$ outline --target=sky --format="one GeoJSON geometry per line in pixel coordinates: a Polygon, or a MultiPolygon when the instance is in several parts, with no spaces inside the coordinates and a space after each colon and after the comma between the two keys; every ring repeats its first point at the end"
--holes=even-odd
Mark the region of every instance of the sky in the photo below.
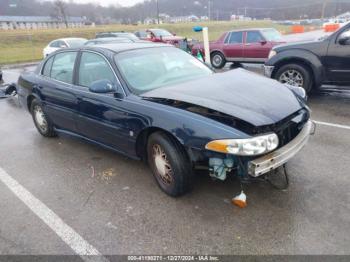
{"type": "Polygon", "coordinates": [[[104,6],[108,6],[111,4],[113,4],[117,3],[123,6],[131,6],[135,4],[144,1],[142,0],[73,0],[73,2],[82,3],[97,3],[104,6]]]}

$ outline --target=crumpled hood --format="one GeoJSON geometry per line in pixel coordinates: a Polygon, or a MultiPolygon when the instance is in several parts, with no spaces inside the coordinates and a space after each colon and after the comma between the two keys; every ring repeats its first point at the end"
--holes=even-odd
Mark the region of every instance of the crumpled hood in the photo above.
{"type": "Polygon", "coordinates": [[[302,109],[305,105],[294,94],[290,89],[278,82],[258,75],[255,73],[249,72],[243,69],[237,69],[222,73],[217,73],[210,76],[167,87],[159,88],[142,94],[143,97],[167,99],[176,100],[204,107],[224,113],[247,122],[255,126],[261,126],[274,124],[279,121],[302,109]]]}

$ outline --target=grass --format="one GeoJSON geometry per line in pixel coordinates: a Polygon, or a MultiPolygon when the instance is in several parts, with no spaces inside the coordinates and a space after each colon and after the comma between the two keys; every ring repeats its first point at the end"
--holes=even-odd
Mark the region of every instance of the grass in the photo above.
{"type": "MultiPolygon", "coordinates": [[[[9,31],[0,31],[0,64],[10,64],[37,61],[42,59],[42,50],[49,42],[55,39],[67,37],[82,37],[90,39],[94,37],[97,32],[106,31],[128,31],[133,32],[140,29],[147,28],[147,25],[107,25],[105,26],[101,26],[80,28],[58,29],[21,30],[9,31]]],[[[233,22],[212,22],[192,23],[170,24],[165,24],[159,25],[160,28],[164,28],[178,35],[185,36],[189,38],[201,39],[201,34],[193,32],[192,29],[194,25],[208,26],[211,40],[215,40],[225,31],[236,29],[254,27],[273,27],[284,33],[289,33],[292,29],[288,26],[283,26],[275,24],[269,21],[258,21],[240,22],[237,21],[233,22]]],[[[155,25],[151,25],[148,27],[155,27],[155,25]]]]}

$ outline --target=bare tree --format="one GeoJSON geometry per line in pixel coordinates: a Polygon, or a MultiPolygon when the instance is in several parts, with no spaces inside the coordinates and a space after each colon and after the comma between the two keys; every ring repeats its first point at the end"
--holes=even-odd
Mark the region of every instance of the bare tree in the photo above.
{"type": "Polygon", "coordinates": [[[65,24],[67,29],[68,27],[67,10],[66,4],[61,0],[56,0],[54,3],[54,14],[53,16],[61,21],[63,21],[65,24]]]}

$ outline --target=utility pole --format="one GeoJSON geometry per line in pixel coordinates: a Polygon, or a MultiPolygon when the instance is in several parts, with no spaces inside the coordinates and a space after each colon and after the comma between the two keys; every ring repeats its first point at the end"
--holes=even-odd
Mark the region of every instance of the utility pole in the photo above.
{"type": "Polygon", "coordinates": [[[159,0],[156,0],[157,8],[157,16],[158,26],[160,24],[160,20],[159,9],[159,0]]]}
{"type": "Polygon", "coordinates": [[[211,19],[211,0],[208,0],[208,16],[210,22],[211,19]]]}
{"type": "Polygon", "coordinates": [[[325,11],[327,6],[328,0],[324,0],[323,3],[322,11],[321,18],[324,19],[325,15],[325,11]]]}

